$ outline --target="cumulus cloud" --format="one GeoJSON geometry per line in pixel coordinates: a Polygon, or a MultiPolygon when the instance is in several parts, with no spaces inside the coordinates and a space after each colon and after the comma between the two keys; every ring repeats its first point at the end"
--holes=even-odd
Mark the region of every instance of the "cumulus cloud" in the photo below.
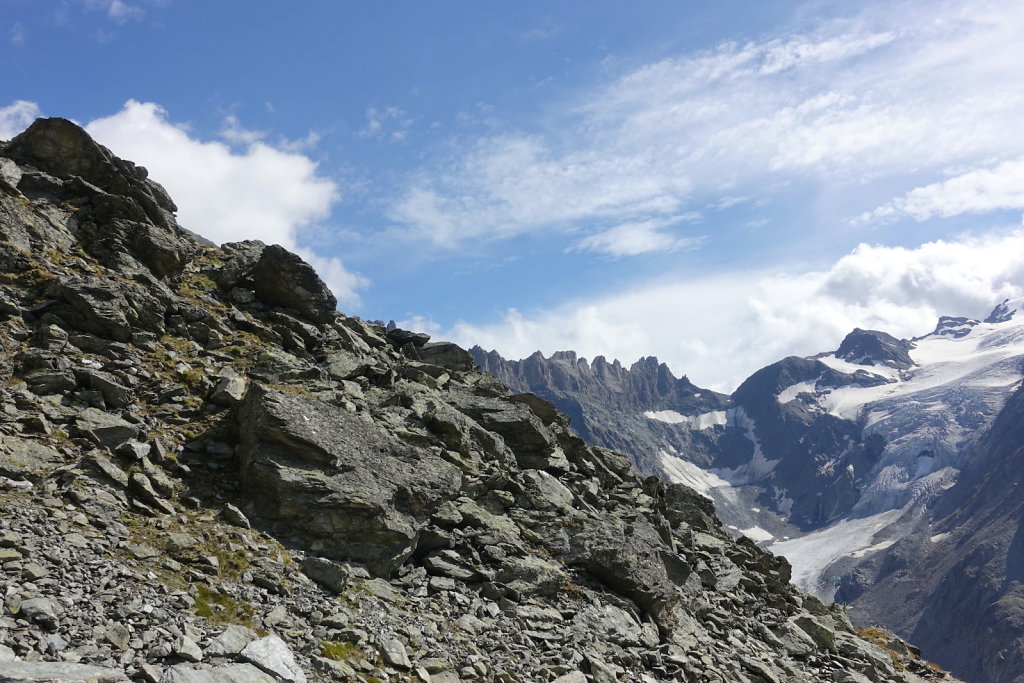
{"type": "Polygon", "coordinates": [[[36,103],[22,100],[18,100],[7,106],[0,109],[0,140],[8,140],[22,131],[41,115],[40,109],[36,103]]]}
{"type": "Polygon", "coordinates": [[[790,354],[807,355],[837,348],[842,338],[855,327],[883,330],[905,339],[931,332],[939,315],[985,316],[997,302],[1024,294],[1024,230],[993,235],[929,242],[912,249],[862,244],[825,270],[807,273],[761,272],[732,273],[696,280],[655,282],[615,296],[571,302],[555,309],[527,314],[510,309],[500,322],[487,326],[461,322],[446,330],[421,319],[404,324],[422,327],[467,346],[478,344],[512,358],[522,358],[539,349],[547,354],[569,348],[589,358],[600,355],[630,363],[644,355],[656,355],[678,374],[687,374],[696,384],[728,392],[755,370],[790,354]]]}
{"type": "Polygon", "coordinates": [[[992,168],[972,170],[947,180],[916,188],[908,193],[864,214],[857,221],[861,223],[890,222],[906,216],[920,222],[935,217],[948,217],[968,213],[981,213],[998,210],[1024,210],[1024,159],[1003,162],[992,168]]]}
{"type": "MultiPolygon", "coordinates": [[[[192,137],[186,127],[170,122],[166,111],[156,104],[130,101],[116,114],[90,122],[86,128],[93,137],[119,155],[146,166],[153,178],[165,186],[179,207],[178,218],[182,225],[217,243],[249,239],[280,244],[288,249],[302,251],[296,239],[299,229],[327,218],[340,196],[336,183],[317,174],[317,163],[300,154],[275,148],[261,141],[258,135],[244,135],[245,129],[235,120],[237,142],[246,143],[245,152],[237,153],[221,142],[200,140],[192,137]]],[[[352,306],[358,301],[358,290],[366,285],[366,279],[347,270],[339,260],[319,258],[306,249],[303,256],[316,261],[315,266],[341,301],[352,306]]]]}
{"type": "MultiPolygon", "coordinates": [[[[664,219],[701,206],[723,193],[759,198],[795,183],[808,183],[832,192],[884,177],[891,186],[951,167],[976,165],[982,159],[1006,160],[1024,155],[1024,138],[1017,133],[1024,110],[1024,73],[1015,62],[1024,51],[1024,6],[978,0],[965,2],[873,3],[858,6],[853,16],[804,26],[793,34],[749,43],[724,43],[708,51],[684,54],[616,72],[616,60],[609,60],[611,75],[602,85],[570,95],[546,113],[543,129],[506,132],[464,145],[415,177],[392,205],[391,218],[419,237],[453,249],[468,240],[497,239],[533,232],[593,235],[596,245],[610,226],[664,219]]],[[[831,230],[846,227],[845,217],[832,217],[831,230]]],[[[661,241],[666,250],[677,246],[670,240],[661,241]]]]}

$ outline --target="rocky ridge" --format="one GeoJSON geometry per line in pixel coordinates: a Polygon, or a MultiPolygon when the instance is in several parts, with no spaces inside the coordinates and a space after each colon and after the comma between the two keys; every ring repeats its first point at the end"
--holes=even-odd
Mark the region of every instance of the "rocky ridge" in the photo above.
{"type": "Polygon", "coordinates": [[[0,681],[145,681],[165,683],[334,680],[509,681],[893,681],[948,680],[894,637],[877,631],[860,638],[839,608],[830,608],[790,587],[787,562],[724,532],[709,502],[684,486],[636,476],[626,456],[582,442],[553,405],[531,394],[512,395],[503,384],[475,371],[470,355],[451,344],[345,317],[311,267],[282,248],[249,241],[210,248],[176,225],[173,202],[142,168],[117,158],[69,121],[46,118],[0,148],[0,502],[0,681]]]}
{"type": "Polygon", "coordinates": [[[728,396],[695,386],[687,377],[676,378],[668,367],[653,357],[645,357],[628,367],[599,355],[591,362],[570,351],[557,352],[546,358],[539,351],[522,360],[506,360],[497,353],[476,346],[468,350],[480,368],[517,391],[535,393],[552,402],[570,418],[573,430],[585,441],[628,453],[640,471],[651,474],[661,473],[661,463],[657,453],[667,449],[676,453],[686,453],[687,460],[709,468],[722,453],[736,452],[738,458],[751,456],[752,447],[749,441],[730,431],[722,430],[681,430],[669,424],[651,420],[643,415],[648,411],[670,411],[687,415],[706,414],[729,409],[733,405],[728,396]]]}

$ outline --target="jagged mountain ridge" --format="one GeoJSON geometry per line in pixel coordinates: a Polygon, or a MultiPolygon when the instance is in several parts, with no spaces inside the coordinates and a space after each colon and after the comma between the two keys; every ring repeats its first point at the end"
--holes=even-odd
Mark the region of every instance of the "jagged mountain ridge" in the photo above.
{"type": "MultiPolygon", "coordinates": [[[[535,395],[513,395],[494,379],[473,371],[471,356],[454,345],[337,314],[333,296],[308,264],[281,248],[251,241],[210,248],[176,225],[173,204],[141,168],[118,159],[71,122],[47,118],[0,148],[0,367],[5,381],[0,393],[0,548],[3,613],[0,617],[0,675],[6,680],[141,680],[174,683],[323,680],[534,681],[686,680],[713,681],[923,680],[943,677],[912,656],[896,655],[856,636],[843,614],[789,587],[786,562],[725,534],[708,503],[684,486],[636,477],[624,455],[587,445],[566,429],[568,419],[535,395]]],[[[881,645],[906,649],[885,635],[881,645]]]]}
{"type": "MultiPolygon", "coordinates": [[[[911,340],[899,340],[883,332],[855,329],[834,352],[807,358],[789,357],[753,373],[730,397],[719,397],[718,410],[676,410],[655,401],[631,401],[623,394],[615,405],[619,444],[644,469],[698,484],[718,502],[736,503],[718,508],[725,521],[765,543],[773,540],[764,523],[754,527],[744,505],[761,512],[768,507],[808,534],[788,540],[777,531],[771,549],[791,558],[800,584],[830,599],[840,586],[840,598],[854,603],[854,614],[893,625],[907,636],[912,634],[941,661],[976,676],[991,651],[1015,652],[1009,629],[986,644],[974,638],[972,655],[950,655],[950,635],[929,631],[918,615],[903,611],[887,620],[892,597],[883,590],[868,591],[878,566],[891,562],[914,571],[899,551],[932,520],[931,506],[947,499],[989,467],[972,454],[1021,381],[1024,356],[1024,300],[1002,301],[985,320],[942,317],[933,333],[911,340]],[[715,447],[730,430],[751,445],[718,452],[715,447]],[[668,455],[692,461],[682,469],[668,455]],[[694,474],[692,464],[706,469],[694,474]],[[857,611],[857,599],[866,603],[857,611]],[[962,469],[966,478],[957,483],[962,469]]],[[[552,401],[583,401],[582,420],[602,414],[599,393],[552,390],[541,382],[523,383],[523,374],[512,361],[501,371],[513,387],[532,390],[552,401]]],[[[954,613],[964,605],[949,592],[926,604],[930,612],[954,613]]],[[[500,357],[473,352],[484,369],[502,368],[500,357]]],[[[1012,667],[1003,664],[1000,675],[980,680],[1000,681],[1012,667]]],[[[997,576],[1005,576],[997,560],[988,568],[997,576]]],[[[972,529],[961,512],[957,524],[972,529]]],[[[628,371],[643,373],[649,361],[628,371]]],[[[980,610],[971,623],[981,623],[980,610]]],[[[978,512],[979,520],[994,514],[978,512]]]]}
{"type": "MultiPolygon", "coordinates": [[[[574,352],[556,352],[548,359],[538,352],[520,361],[507,361],[495,352],[486,352],[477,345],[469,350],[479,367],[518,391],[535,393],[551,401],[571,419],[574,430],[583,438],[606,447],[629,452],[642,471],[657,472],[656,460],[650,458],[660,441],[680,438],[678,430],[667,429],[646,440],[640,431],[620,420],[648,410],[668,410],[691,414],[709,413],[726,409],[731,405],[727,396],[695,386],[686,377],[675,378],[668,367],[653,357],[642,358],[627,369],[616,360],[610,363],[601,355],[591,362],[577,357],[574,352]],[[636,439],[643,439],[646,447],[638,448],[636,439]]],[[[700,452],[713,450],[709,443],[699,447],[688,439],[677,443],[676,448],[685,448],[696,458],[700,452]]],[[[696,434],[696,438],[701,439],[708,435],[696,434]]]]}

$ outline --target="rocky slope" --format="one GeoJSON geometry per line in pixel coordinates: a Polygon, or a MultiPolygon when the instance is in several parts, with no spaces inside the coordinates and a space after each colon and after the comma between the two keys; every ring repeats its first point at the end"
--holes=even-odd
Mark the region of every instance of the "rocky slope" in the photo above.
{"type": "Polygon", "coordinates": [[[515,391],[534,393],[555,405],[571,419],[571,429],[587,442],[626,453],[640,472],[689,485],[713,500],[723,519],[728,519],[733,529],[770,528],[782,534],[789,528],[778,515],[756,509],[759,492],[736,477],[730,483],[708,472],[739,467],[755,458],[755,442],[749,438],[749,425],[729,396],[695,386],[686,377],[676,378],[665,364],[650,356],[627,367],[598,355],[591,363],[572,352],[557,352],[547,358],[538,352],[523,360],[506,360],[495,351],[488,352],[477,346],[468,350],[481,370],[498,378],[515,391]]]}
{"type": "Polygon", "coordinates": [[[116,158],[69,121],[49,118],[0,147],[0,496],[5,514],[0,519],[0,681],[424,681],[913,681],[942,678],[893,637],[875,631],[859,638],[840,609],[830,608],[790,587],[788,563],[724,532],[708,502],[684,486],[636,477],[626,456],[582,442],[550,403],[529,394],[512,395],[501,383],[474,371],[471,356],[453,345],[337,314],[334,298],[308,265],[279,247],[244,241],[214,249],[177,226],[172,201],[142,168],[116,158]]]}
{"type": "MultiPolygon", "coordinates": [[[[587,364],[566,353],[512,362],[472,349],[481,366],[507,380],[513,388],[528,389],[559,404],[579,402],[580,432],[602,445],[609,436],[587,428],[592,417],[612,413],[618,444],[642,469],[694,484],[717,502],[723,520],[791,560],[796,582],[828,601],[834,598],[851,603],[854,620],[885,623],[972,680],[996,683],[1017,675],[1019,611],[1013,607],[1018,572],[1005,541],[1016,533],[1014,514],[1022,502],[1016,493],[1012,454],[1024,443],[1024,434],[1012,430],[1024,364],[1024,299],[1001,302],[985,320],[943,317],[932,334],[913,340],[899,340],[882,332],[855,329],[835,351],[807,358],[788,357],[753,374],[730,397],[716,396],[714,405],[684,405],[667,392],[639,394],[628,387],[651,384],[657,362],[649,358],[623,371],[613,385],[586,372],[587,364]],[[563,364],[571,358],[575,383],[550,383],[551,367],[563,364]],[[747,443],[746,449],[729,445],[730,434],[747,443]],[[770,512],[782,517],[791,527],[772,521],[770,512]]],[[[688,395],[708,394],[668,375],[660,386],[681,386],[688,395]]]]}

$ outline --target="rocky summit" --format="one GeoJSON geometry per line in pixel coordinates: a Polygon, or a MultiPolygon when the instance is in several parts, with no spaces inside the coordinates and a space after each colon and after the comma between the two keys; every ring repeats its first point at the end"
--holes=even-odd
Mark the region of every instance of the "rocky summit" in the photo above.
{"type": "Polygon", "coordinates": [[[854,631],[844,613],[792,588],[787,562],[724,532],[710,503],[683,485],[637,476],[625,455],[584,444],[553,405],[530,394],[513,395],[497,380],[476,372],[470,355],[457,346],[338,314],[334,297],[308,264],[282,248],[251,241],[212,247],[177,225],[172,201],[143,168],[117,158],[69,121],[48,118],[0,147],[0,498],[0,681],[142,681],[172,683],[303,681],[704,681],[764,683],[952,680],[916,657],[913,649],[884,630],[854,631]]]}

